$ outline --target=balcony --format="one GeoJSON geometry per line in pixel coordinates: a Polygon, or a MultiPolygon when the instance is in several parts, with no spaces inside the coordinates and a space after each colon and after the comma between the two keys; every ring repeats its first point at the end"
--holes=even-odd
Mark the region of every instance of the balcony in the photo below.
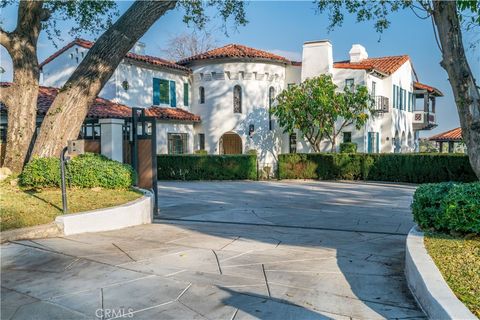
{"type": "Polygon", "coordinates": [[[430,130],[436,127],[437,126],[435,113],[431,112],[419,111],[414,111],[413,114],[413,118],[412,122],[414,131],[415,130],[430,130]]]}
{"type": "Polygon", "coordinates": [[[385,113],[389,112],[389,98],[384,96],[375,96],[374,99],[374,103],[373,112],[376,113],[385,113]]]}

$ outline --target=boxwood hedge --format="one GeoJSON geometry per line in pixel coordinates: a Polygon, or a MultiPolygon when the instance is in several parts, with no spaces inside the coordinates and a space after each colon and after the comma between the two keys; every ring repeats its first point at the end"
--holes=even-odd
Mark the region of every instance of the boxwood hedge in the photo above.
{"type": "Polygon", "coordinates": [[[279,154],[279,175],[281,179],[322,179],[367,180],[401,182],[420,183],[428,183],[450,181],[470,182],[478,180],[470,165],[468,156],[460,154],[374,154],[352,153],[312,153],[308,154],[279,154]]]}
{"type": "Polygon", "coordinates": [[[192,155],[161,155],[157,156],[158,180],[234,180],[249,179],[253,180],[257,178],[257,159],[256,155],[201,155],[196,154],[192,155]]]}
{"type": "Polygon", "coordinates": [[[480,182],[470,183],[450,183],[426,184],[422,185],[417,188],[414,195],[412,205],[412,213],[417,224],[424,229],[432,229],[436,231],[445,232],[476,233],[480,235],[480,182]]]}
{"type": "MultiPolygon", "coordinates": [[[[70,186],[75,187],[86,188],[99,187],[111,189],[124,188],[129,188],[135,182],[135,173],[129,165],[118,162],[101,155],[91,153],[87,153],[73,158],[67,163],[66,170],[66,178],[70,186]]],[[[20,184],[25,187],[37,188],[52,187],[60,187],[60,162],[58,158],[35,158],[26,165],[19,178],[20,184]]]]}

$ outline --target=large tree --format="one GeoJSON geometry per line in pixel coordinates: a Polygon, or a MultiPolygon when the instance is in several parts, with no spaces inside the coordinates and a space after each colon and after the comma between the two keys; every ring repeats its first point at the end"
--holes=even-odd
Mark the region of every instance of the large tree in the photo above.
{"type": "MultiPolygon", "coordinates": [[[[18,5],[18,15],[16,27],[11,31],[6,31],[0,27],[0,44],[5,47],[12,60],[13,68],[13,85],[0,87],[0,98],[2,102],[8,109],[8,120],[6,155],[4,165],[17,172],[21,170],[25,161],[35,130],[36,111],[40,71],[37,56],[37,43],[41,31],[45,30],[52,41],[60,32],[56,22],[60,20],[73,20],[72,27],[69,31],[73,34],[85,30],[95,32],[107,26],[115,12],[115,4],[111,1],[96,2],[88,1],[21,1],[18,5]]],[[[0,2],[0,9],[15,2],[9,0],[0,2]]]]}
{"type": "MultiPolygon", "coordinates": [[[[90,105],[126,54],[131,48],[151,26],[155,22],[168,11],[176,7],[181,6],[185,12],[183,20],[187,23],[193,23],[198,27],[202,28],[208,20],[204,10],[208,6],[213,6],[217,8],[221,18],[226,22],[232,15],[235,25],[241,25],[246,23],[243,2],[232,0],[223,1],[219,0],[211,0],[207,2],[197,1],[137,1],[110,27],[102,34],[75,71],[59,92],[42,123],[33,151],[33,155],[45,157],[50,156],[58,156],[61,150],[69,140],[77,138],[79,132],[90,105]]],[[[19,16],[29,12],[28,20],[39,21],[34,41],[30,41],[32,63],[36,72],[27,78],[23,75],[14,78],[13,85],[3,91],[1,98],[9,107],[9,134],[13,139],[7,139],[7,149],[12,151],[5,165],[16,171],[21,170],[35,129],[35,121],[36,99],[38,92],[38,62],[36,58],[36,44],[41,27],[47,2],[21,1],[19,8],[19,16]],[[18,83],[25,83],[25,91],[11,90],[18,83]],[[29,96],[20,105],[18,101],[20,96],[29,96]],[[11,109],[21,109],[23,113],[18,112],[10,114],[11,109]],[[34,6],[36,10],[26,10],[26,6],[34,6]],[[23,116],[27,112],[29,116],[27,122],[23,116]],[[26,150],[21,152],[14,152],[16,148],[26,150]],[[22,128],[18,130],[10,129],[18,127],[20,123],[22,128]],[[8,100],[4,93],[8,91],[8,100]],[[28,132],[28,136],[23,133],[28,132]]],[[[8,41],[2,42],[10,35],[2,30],[1,35],[2,43],[10,53],[8,41]]],[[[94,7],[101,6],[102,1],[79,1],[87,3],[94,7]]],[[[27,37],[32,37],[33,28],[27,27],[23,31],[27,37]]],[[[48,1],[56,6],[73,1],[48,1]]],[[[23,49],[19,49],[17,53],[19,57],[24,58],[25,53],[23,49]]],[[[17,71],[17,64],[14,62],[14,76],[17,71]]],[[[21,61],[20,68],[25,65],[21,61]]]]}
{"type": "Polygon", "coordinates": [[[329,12],[331,28],[342,24],[345,12],[356,15],[357,21],[373,20],[375,28],[379,33],[389,27],[390,23],[388,17],[390,13],[402,9],[409,9],[420,18],[431,19],[434,27],[434,34],[443,57],[440,64],[447,72],[454,96],[460,121],[464,141],[467,147],[470,163],[476,175],[480,180],[480,95],[478,83],[473,74],[466,56],[462,35],[462,30],[479,32],[480,26],[480,1],[476,0],[442,1],[419,0],[419,1],[405,0],[375,1],[338,0],[340,1],[317,1],[319,12],[329,12]]]}
{"type": "Polygon", "coordinates": [[[372,111],[372,102],[367,89],[363,86],[359,86],[352,90],[346,89],[342,91],[334,84],[330,75],[320,75],[320,76],[308,79],[281,92],[276,99],[276,103],[270,112],[277,117],[278,122],[285,132],[292,133],[296,130],[300,131],[315,152],[321,152],[321,142],[325,139],[330,142],[332,152],[336,152],[336,140],[340,132],[346,127],[352,125],[359,129],[366,123],[372,111]]]}

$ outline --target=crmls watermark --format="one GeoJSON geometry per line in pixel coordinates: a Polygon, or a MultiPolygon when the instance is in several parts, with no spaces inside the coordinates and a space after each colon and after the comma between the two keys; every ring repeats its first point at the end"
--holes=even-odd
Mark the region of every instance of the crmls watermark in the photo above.
{"type": "Polygon", "coordinates": [[[100,319],[119,318],[132,318],[134,314],[133,313],[133,308],[126,308],[128,309],[122,308],[118,308],[120,309],[97,309],[95,312],[96,317],[100,319]]]}

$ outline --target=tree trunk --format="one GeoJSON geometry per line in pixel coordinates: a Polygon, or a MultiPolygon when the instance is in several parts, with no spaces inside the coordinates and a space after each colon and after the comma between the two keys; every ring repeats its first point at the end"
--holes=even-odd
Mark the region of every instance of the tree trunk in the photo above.
{"type": "Polygon", "coordinates": [[[50,108],[43,122],[33,150],[34,155],[42,157],[58,156],[68,140],[77,139],[82,124],[87,114],[89,107],[97,96],[105,84],[110,78],[119,64],[128,52],[157,19],[176,6],[177,1],[137,1],[120,17],[118,21],[103,34],[97,41],[60,91],[50,108]]]}
{"type": "Polygon", "coordinates": [[[41,28],[41,23],[44,18],[43,1],[21,1],[18,10],[18,21],[16,29],[12,32],[1,31],[1,43],[7,50],[12,59],[13,67],[13,85],[0,88],[1,101],[8,107],[7,138],[6,153],[3,165],[18,173],[23,169],[24,163],[28,160],[27,156],[35,129],[37,102],[39,83],[39,67],[36,50],[38,38],[41,28]]]}
{"type": "Polygon", "coordinates": [[[480,179],[480,94],[465,54],[462,39],[462,35],[455,1],[433,1],[433,14],[434,20],[441,44],[442,50],[442,58],[441,65],[448,73],[449,79],[454,95],[462,129],[463,140],[466,144],[471,165],[478,178],[480,179]]]}

